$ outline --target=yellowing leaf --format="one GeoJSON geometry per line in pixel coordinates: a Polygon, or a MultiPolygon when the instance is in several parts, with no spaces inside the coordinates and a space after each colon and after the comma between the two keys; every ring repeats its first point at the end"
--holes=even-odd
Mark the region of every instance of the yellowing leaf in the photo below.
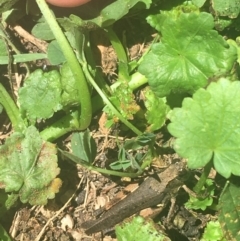
{"type": "Polygon", "coordinates": [[[26,131],[24,134],[18,133],[16,132],[9,137],[4,145],[0,147],[0,178],[1,188],[4,188],[6,192],[10,192],[19,193],[20,200],[24,203],[28,202],[33,205],[42,205],[46,204],[48,198],[54,198],[55,194],[59,189],[61,185],[61,181],[54,178],[59,174],[60,170],[57,165],[56,145],[43,141],[35,127],[31,126],[26,131]]]}

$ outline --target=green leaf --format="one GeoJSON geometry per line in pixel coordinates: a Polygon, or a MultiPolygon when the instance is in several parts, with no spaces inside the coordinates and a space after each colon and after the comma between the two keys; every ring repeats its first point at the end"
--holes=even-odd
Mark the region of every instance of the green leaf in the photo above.
{"type": "Polygon", "coordinates": [[[0,217],[3,217],[4,214],[17,203],[18,197],[18,195],[14,193],[8,194],[10,193],[6,193],[4,190],[0,190],[0,217]]]}
{"type": "MultiPolygon", "coordinates": [[[[8,56],[8,51],[7,50],[5,41],[1,38],[0,39],[0,57],[5,56],[9,57],[8,56]]],[[[2,35],[1,32],[2,31],[0,28],[0,35],[2,35]]]]}
{"type": "MultiPolygon", "coordinates": [[[[138,3],[144,5],[143,9],[144,8],[148,9],[150,6],[152,2],[151,0],[118,0],[108,4],[102,9],[100,13],[98,11],[97,17],[93,19],[91,19],[91,22],[93,22],[99,26],[102,27],[106,27],[111,25],[115,22],[120,19],[127,14],[130,10],[132,8],[138,3]]],[[[96,3],[93,3],[91,7],[95,8],[93,6],[97,4],[96,3]]],[[[91,11],[93,9],[87,9],[91,11]]]]}
{"type": "Polygon", "coordinates": [[[202,237],[200,241],[227,241],[224,237],[219,221],[209,221],[204,231],[203,237],[202,237]]]}
{"type": "Polygon", "coordinates": [[[198,13],[179,13],[178,15],[174,12],[173,14],[165,13],[158,15],[149,17],[155,24],[157,29],[161,30],[162,37],[161,42],[153,45],[151,50],[144,58],[139,68],[140,72],[147,77],[150,87],[158,97],[163,97],[167,95],[171,92],[187,92],[192,93],[201,87],[205,87],[208,83],[210,77],[223,75],[229,72],[232,68],[233,64],[236,59],[236,49],[229,46],[225,40],[213,29],[214,25],[214,20],[212,15],[204,12],[198,13]]]}
{"type": "MultiPolygon", "coordinates": [[[[13,62],[14,64],[19,63],[24,63],[30,61],[35,61],[41,59],[46,59],[47,57],[47,55],[42,53],[35,53],[31,54],[21,54],[13,55],[13,62]]],[[[5,56],[0,56],[0,65],[7,65],[9,62],[9,56],[7,55],[5,56]]]]}
{"type": "Polygon", "coordinates": [[[236,41],[232,40],[233,39],[228,39],[227,41],[229,44],[230,45],[234,46],[236,48],[237,54],[237,61],[239,65],[240,63],[240,43],[239,45],[240,41],[240,37],[237,37],[236,41]]]}
{"type": "Polygon", "coordinates": [[[0,240],[3,241],[12,241],[12,240],[5,229],[3,228],[1,224],[0,225],[0,240]]]}
{"type": "Polygon", "coordinates": [[[46,22],[41,22],[43,23],[37,23],[33,28],[31,32],[34,36],[40,39],[48,41],[51,40],[55,39],[55,38],[49,26],[46,22]]]}
{"type": "Polygon", "coordinates": [[[94,140],[91,135],[90,131],[87,129],[86,131],[72,134],[71,143],[72,150],[74,155],[78,157],[84,161],[88,163],[92,163],[94,160],[96,156],[97,149],[96,144],[94,140]]]}
{"type": "Polygon", "coordinates": [[[48,46],[47,51],[47,55],[49,60],[52,65],[58,65],[64,63],[66,60],[58,43],[56,40],[53,40],[48,46]]]}
{"type": "Polygon", "coordinates": [[[239,220],[240,216],[240,208],[239,210],[240,204],[240,187],[232,184],[230,182],[230,184],[226,186],[226,187],[221,195],[219,202],[219,221],[223,230],[224,236],[227,240],[236,240],[236,241],[240,240],[240,224],[239,220]]]}
{"type": "Polygon", "coordinates": [[[12,7],[18,0],[0,0],[0,14],[1,14],[6,11],[11,9],[12,7]]]}
{"type": "Polygon", "coordinates": [[[196,210],[200,209],[204,211],[205,211],[207,207],[211,206],[213,202],[214,188],[215,190],[213,182],[211,179],[207,179],[205,184],[206,188],[205,186],[198,195],[197,197],[193,196],[190,195],[190,199],[185,203],[185,207],[188,209],[196,209],[196,210]],[[203,197],[200,196],[202,195],[203,197]]]}
{"type": "Polygon", "coordinates": [[[147,121],[150,125],[147,129],[148,132],[152,132],[161,128],[164,124],[166,120],[167,113],[168,113],[170,109],[168,105],[166,103],[166,99],[164,98],[157,98],[155,94],[149,89],[148,89],[144,91],[143,92],[145,99],[144,103],[147,109],[145,116],[147,121]]]}
{"type": "Polygon", "coordinates": [[[59,173],[60,171],[57,165],[56,145],[43,141],[35,127],[31,126],[26,130],[25,134],[15,132],[7,139],[4,145],[0,147],[0,178],[1,188],[4,188],[6,192],[10,192],[19,193],[20,200],[24,203],[28,202],[32,205],[43,205],[47,203],[47,199],[51,199],[55,197],[55,194],[59,189],[61,185],[61,179],[55,178],[59,173]]]}
{"type": "MultiPolygon", "coordinates": [[[[110,100],[123,116],[124,117],[129,120],[135,119],[134,118],[134,114],[135,114],[140,110],[140,106],[137,103],[134,95],[128,84],[124,82],[120,84],[114,92],[113,96],[110,97],[110,100]]],[[[104,111],[108,114],[108,118],[115,118],[114,113],[112,113],[112,110],[107,106],[105,106],[104,111]]]]}
{"type": "Polygon", "coordinates": [[[169,131],[176,139],[174,143],[174,148],[179,155],[188,159],[188,164],[189,168],[199,168],[205,166],[212,158],[215,169],[223,176],[227,178],[232,174],[240,176],[240,123],[237,116],[240,116],[240,82],[238,81],[231,82],[226,79],[220,79],[217,83],[213,82],[208,86],[207,90],[203,89],[199,89],[193,96],[193,98],[185,98],[182,104],[182,108],[176,108],[168,114],[171,122],[168,126],[169,131]]]}
{"type": "Polygon", "coordinates": [[[201,7],[203,6],[206,1],[207,0],[192,0],[193,4],[200,8],[201,7]]]}
{"type": "Polygon", "coordinates": [[[56,70],[45,73],[39,69],[31,73],[29,77],[25,80],[24,85],[19,91],[19,99],[20,107],[22,114],[27,116],[30,120],[34,121],[37,119],[45,118],[49,118],[57,111],[61,108],[60,99],[61,101],[61,82],[60,75],[56,70]]]}
{"type": "Polygon", "coordinates": [[[121,224],[116,226],[116,232],[117,240],[120,241],[137,241],[135,240],[142,241],[147,241],[145,240],[152,241],[170,241],[170,239],[164,235],[159,232],[155,226],[153,221],[151,220],[146,220],[140,216],[136,216],[138,217],[135,217],[131,220],[126,221],[126,220],[121,224]]]}
{"type": "Polygon", "coordinates": [[[77,90],[77,84],[72,72],[68,64],[69,63],[64,63],[61,68],[60,70],[61,78],[62,90],[61,99],[61,103],[63,106],[76,105],[79,103],[79,94],[77,90]]]}
{"type": "Polygon", "coordinates": [[[212,6],[217,15],[223,16],[227,16],[231,18],[236,18],[240,12],[240,0],[212,0],[212,6]]]}

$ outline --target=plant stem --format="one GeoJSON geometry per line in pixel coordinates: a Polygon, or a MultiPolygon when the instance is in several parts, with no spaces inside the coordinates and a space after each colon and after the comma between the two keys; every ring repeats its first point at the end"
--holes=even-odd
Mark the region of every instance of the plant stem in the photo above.
{"type": "Polygon", "coordinates": [[[212,167],[212,159],[204,168],[201,176],[194,188],[193,187],[194,193],[195,191],[198,195],[200,193],[203,187],[206,182],[206,180],[208,177],[212,167]]]}
{"type": "Polygon", "coordinates": [[[69,43],[57,22],[53,14],[49,8],[45,0],[36,0],[37,3],[45,19],[53,33],[70,67],[77,84],[77,88],[79,95],[79,99],[81,106],[81,113],[79,121],[79,130],[86,129],[89,125],[91,121],[92,117],[92,113],[90,93],[88,87],[84,74],[75,54],[69,43]]]}
{"type": "Polygon", "coordinates": [[[139,171],[135,173],[126,173],[112,170],[108,170],[106,169],[100,168],[93,166],[82,160],[78,157],[68,152],[64,151],[63,151],[60,149],[58,149],[62,155],[66,157],[68,159],[90,170],[96,171],[100,173],[104,173],[104,174],[117,176],[122,177],[128,177],[132,178],[137,177],[143,173],[143,170],[139,171]]]}
{"type": "Polygon", "coordinates": [[[40,132],[41,137],[45,140],[48,141],[54,141],[65,134],[66,134],[71,131],[78,130],[77,126],[74,126],[73,121],[74,123],[74,117],[73,119],[72,115],[67,115],[57,121],[47,128],[40,132]]]}
{"type": "MultiPolygon", "coordinates": [[[[138,72],[135,72],[135,73],[131,75],[130,80],[128,83],[130,89],[134,91],[135,90],[141,86],[147,83],[147,78],[145,76],[138,72]]],[[[116,82],[109,87],[114,91],[114,90],[122,83],[118,81],[116,82]]]]}
{"type": "Polygon", "coordinates": [[[124,48],[121,42],[116,34],[113,30],[112,27],[108,27],[107,29],[106,27],[106,32],[111,43],[115,51],[119,61],[118,66],[119,70],[118,77],[120,81],[127,81],[129,80],[128,61],[128,57],[124,48]]]}
{"type": "Polygon", "coordinates": [[[14,130],[17,131],[21,131],[25,129],[26,127],[26,126],[23,119],[20,116],[19,110],[13,100],[5,89],[3,85],[0,82],[0,102],[3,106],[12,124],[14,130]]]}
{"type": "Polygon", "coordinates": [[[83,70],[85,74],[89,81],[95,89],[102,99],[103,101],[111,110],[119,119],[122,123],[123,123],[136,134],[139,135],[140,135],[143,133],[139,130],[126,119],[122,116],[122,115],[115,107],[103,92],[95,82],[89,72],[87,67],[87,63],[85,62],[82,63],[83,69],[83,70]]]}

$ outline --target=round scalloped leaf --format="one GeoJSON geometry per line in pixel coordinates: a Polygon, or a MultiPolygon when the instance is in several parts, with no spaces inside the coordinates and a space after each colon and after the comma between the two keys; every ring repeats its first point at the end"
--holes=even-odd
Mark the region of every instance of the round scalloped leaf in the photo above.
{"type": "Polygon", "coordinates": [[[144,58],[139,67],[139,71],[148,79],[149,84],[154,92],[159,97],[167,96],[171,92],[185,92],[194,93],[198,88],[205,87],[208,83],[208,79],[215,76],[220,76],[227,73],[231,70],[234,63],[237,57],[235,48],[229,46],[225,40],[213,29],[214,25],[214,20],[211,14],[203,12],[199,13],[179,13],[176,17],[176,14],[162,13],[160,15],[150,16],[148,20],[154,23],[155,28],[161,30],[162,37],[161,42],[153,45],[151,50],[144,58]]]}
{"type": "Polygon", "coordinates": [[[42,205],[46,204],[48,198],[53,198],[58,190],[57,186],[61,186],[54,184],[53,186],[53,181],[60,171],[57,165],[57,156],[56,154],[57,150],[55,145],[51,143],[43,141],[35,127],[31,126],[26,130],[25,135],[16,132],[7,139],[4,145],[0,147],[0,187],[5,189],[6,192],[19,192],[20,199],[24,203],[29,202],[33,205],[41,204],[42,205]]]}
{"type": "Polygon", "coordinates": [[[61,103],[60,105],[61,97],[61,91],[62,93],[61,84],[61,77],[59,73],[55,70],[45,73],[39,69],[35,71],[25,80],[24,85],[19,91],[19,101],[21,109],[21,112],[25,115],[31,120],[50,118],[54,113],[61,108],[61,103]]]}
{"type": "Polygon", "coordinates": [[[226,79],[221,79],[216,83],[214,82],[209,85],[207,89],[199,89],[193,96],[193,98],[185,98],[182,104],[182,108],[176,108],[171,111],[168,116],[172,122],[168,126],[169,131],[176,139],[174,143],[174,148],[179,155],[188,159],[188,166],[193,169],[203,167],[212,159],[215,169],[223,176],[227,178],[232,174],[240,176],[240,122],[238,117],[240,116],[240,82],[238,81],[231,82],[226,79]]]}

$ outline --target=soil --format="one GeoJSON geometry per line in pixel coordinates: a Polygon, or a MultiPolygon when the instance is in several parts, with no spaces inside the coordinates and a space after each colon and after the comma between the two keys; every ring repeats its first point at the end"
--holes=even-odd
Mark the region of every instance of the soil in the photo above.
{"type": "MultiPolygon", "coordinates": [[[[115,177],[105,176],[96,172],[90,171],[59,156],[59,165],[61,169],[60,177],[64,183],[55,199],[49,201],[46,206],[31,206],[27,204],[19,204],[8,213],[7,218],[3,221],[3,225],[10,234],[13,240],[30,241],[46,240],[53,241],[57,240],[64,241],[76,240],[81,241],[99,240],[110,241],[117,240],[113,230],[86,235],[80,224],[84,222],[98,218],[97,212],[107,206],[109,209],[118,201],[124,198],[124,194],[131,192],[138,187],[139,183],[143,182],[144,176],[131,180],[126,181],[115,177]]],[[[183,203],[187,198],[187,194],[181,187],[176,194],[177,200],[174,206],[170,206],[171,202],[167,203],[164,209],[155,218],[156,221],[162,221],[164,231],[168,234],[171,240],[199,240],[202,229],[210,217],[202,215],[198,213],[191,213],[184,208],[183,203]],[[170,221],[166,222],[170,209],[171,215],[170,221]]],[[[118,145],[130,137],[124,132],[120,132],[117,125],[114,129],[109,129],[105,127],[106,117],[104,113],[98,113],[94,118],[90,127],[91,133],[97,145],[97,156],[95,162],[95,166],[106,167],[113,161],[117,160],[118,156],[118,145]]],[[[142,55],[146,48],[152,41],[154,34],[150,28],[143,32],[138,27],[137,20],[124,19],[116,24],[115,27],[121,39],[126,42],[127,49],[130,60],[139,59],[142,55]]],[[[110,83],[114,83],[117,77],[117,58],[112,47],[105,37],[103,31],[94,31],[91,37],[94,50],[94,54],[97,65],[105,78],[110,83]]],[[[24,19],[16,26],[9,26],[9,30],[15,38],[16,43],[25,52],[45,52],[48,43],[37,39],[27,32],[30,28],[28,20],[24,19]]],[[[5,76],[3,83],[12,96],[17,95],[17,91],[25,77],[24,67],[18,65],[16,69],[12,68],[13,73],[10,77],[6,67],[1,67],[1,74],[5,76]]],[[[159,159],[155,161],[153,166],[146,171],[146,175],[164,170],[167,166],[173,163],[176,158],[181,161],[170,149],[169,154],[159,155],[159,159]]],[[[11,124],[5,112],[0,115],[0,144],[4,144],[5,139],[12,133],[11,124]]],[[[30,63],[30,69],[43,68],[49,64],[47,60],[30,63]]],[[[60,139],[57,144],[63,148],[69,150],[69,142],[71,135],[60,139]]],[[[150,217],[154,213],[157,207],[150,207],[142,214],[150,217]]],[[[160,147],[165,138],[160,131],[158,140],[160,147]]],[[[143,148],[142,153],[146,152],[143,148]]]]}

